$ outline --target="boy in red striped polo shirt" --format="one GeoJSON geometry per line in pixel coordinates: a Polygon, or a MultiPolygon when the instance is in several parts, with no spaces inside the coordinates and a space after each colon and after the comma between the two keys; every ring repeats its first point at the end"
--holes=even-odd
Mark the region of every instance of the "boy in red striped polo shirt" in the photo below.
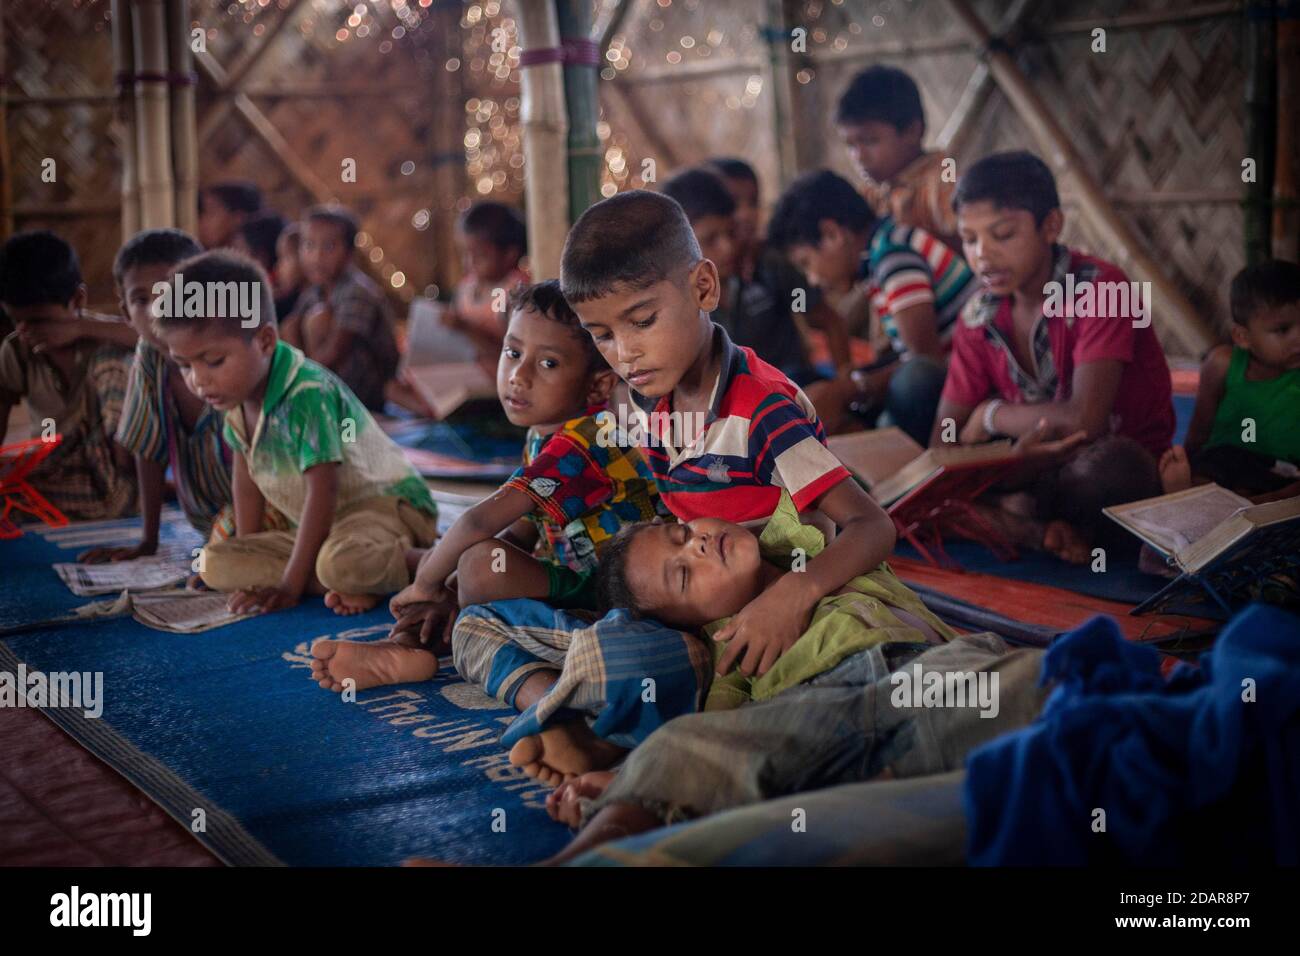
{"type": "Polygon", "coordinates": [[[708,515],[736,522],[768,519],[785,489],[800,512],[818,511],[839,527],[839,534],[826,550],[783,576],[735,616],[714,640],[731,641],[717,668],[725,674],[738,662],[744,675],[763,674],[799,639],[817,602],[888,558],[896,538],[892,522],[826,447],[824,430],[805,394],[780,371],[758,358],[751,349],[737,346],[708,317],[718,304],[721,288],[717,266],[703,255],[685,213],[675,201],[658,194],[634,189],[588,208],[571,229],[562,256],[561,278],[564,294],[610,365],[628,385],[636,416],[644,431],[643,445],[663,501],[681,521],[708,515]]]}

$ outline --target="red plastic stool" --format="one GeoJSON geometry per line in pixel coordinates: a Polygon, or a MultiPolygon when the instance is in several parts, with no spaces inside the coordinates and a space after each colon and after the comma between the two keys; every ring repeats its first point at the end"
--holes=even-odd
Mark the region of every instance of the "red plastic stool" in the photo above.
{"type": "Polygon", "coordinates": [[[68,524],[68,518],[35,489],[26,479],[33,469],[61,444],[62,436],[57,435],[50,439],[36,438],[0,448],[0,499],[4,502],[0,513],[0,540],[20,537],[23,533],[21,527],[9,517],[12,512],[19,511],[35,516],[51,527],[61,527],[68,524]]]}

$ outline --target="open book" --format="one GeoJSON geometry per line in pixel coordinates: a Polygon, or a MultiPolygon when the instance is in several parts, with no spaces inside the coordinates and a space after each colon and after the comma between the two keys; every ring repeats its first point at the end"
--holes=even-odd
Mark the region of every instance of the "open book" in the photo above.
{"type": "Polygon", "coordinates": [[[953,446],[924,449],[900,429],[892,427],[829,437],[828,446],[853,474],[865,482],[874,498],[883,506],[889,506],[911,492],[936,480],[941,474],[955,470],[970,471],[977,466],[1004,462],[1013,457],[1010,441],[999,441],[981,445],[953,446]]]}
{"type": "Polygon", "coordinates": [[[469,337],[441,325],[441,316],[445,306],[433,300],[418,299],[412,306],[408,319],[407,350],[400,367],[401,374],[436,414],[439,421],[446,418],[467,402],[480,399],[497,400],[495,382],[475,361],[476,351],[469,337]]]}
{"type": "Polygon", "coordinates": [[[1263,529],[1300,520],[1300,496],[1258,505],[1216,484],[1208,484],[1169,494],[1103,509],[1104,513],[1160,552],[1185,573],[1193,574],[1205,568],[1238,544],[1263,529]]]}

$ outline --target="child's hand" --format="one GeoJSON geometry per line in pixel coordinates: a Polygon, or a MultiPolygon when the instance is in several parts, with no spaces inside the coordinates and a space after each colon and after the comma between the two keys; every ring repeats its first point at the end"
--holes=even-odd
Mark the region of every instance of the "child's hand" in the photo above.
{"type": "Polygon", "coordinates": [[[402,615],[398,617],[389,632],[388,639],[395,640],[406,635],[422,646],[437,645],[450,645],[451,629],[456,617],[457,608],[454,602],[446,601],[435,603],[420,603],[409,605],[402,615]]]}
{"type": "Polygon", "coordinates": [[[730,641],[718,665],[717,674],[722,677],[727,674],[740,658],[740,672],[747,677],[765,674],[781,656],[797,642],[806,628],[811,609],[791,600],[779,586],[765,591],[743,608],[714,637],[715,641],[730,641]]]}
{"type": "Polygon", "coordinates": [[[157,550],[157,542],[142,542],[136,546],[104,547],[91,549],[81,553],[76,557],[79,563],[94,564],[131,560],[141,557],[154,555],[157,550]]]}
{"type": "Polygon", "coordinates": [[[988,400],[976,406],[963,426],[959,434],[959,444],[979,444],[989,441],[992,437],[985,429],[983,423],[988,400]]]}
{"type": "Polygon", "coordinates": [[[400,591],[390,599],[389,609],[392,616],[396,619],[400,619],[409,611],[420,605],[441,604],[448,602],[453,597],[445,586],[429,588],[422,585],[417,576],[417,580],[400,591]]]}
{"type": "Polygon", "coordinates": [[[271,588],[248,589],[234,592],[228,600],[228,609],[233,613],[263,613],[294,606],[299,602],[301,594],[282,586],[271,588]]]}

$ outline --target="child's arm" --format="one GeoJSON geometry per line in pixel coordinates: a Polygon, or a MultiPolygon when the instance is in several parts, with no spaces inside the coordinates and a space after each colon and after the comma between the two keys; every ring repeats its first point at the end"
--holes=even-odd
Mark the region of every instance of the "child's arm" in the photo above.
{"type": "Polygon", "coordinates": [[[229,600],[230,611],[237,613],[248,610],[271,611],[296,604],[312,579],[318,554],[331,530],[337,502],[339,463],[325,462],[306,469],[302,474],[306,487],[305,501],[290,557],[277,587],[236,592],[229,600]]]}
{"type": "Polygon", "coordinates": [[[731,640],[718,666],[718,674],[726,674],[739,659],[741,672],[747,676],[765,674],[780,656],[796,643],[805,629],[810,614],[820,600],[888,559],[897,537],[893,521],[855,481],[842,479],[813,503],[840,527],[839,535],[819,555],[808,561],[803,571],[791,570],[746,606],[714,637],[715,641],[731,640]]]}
{"type": "Polygon", "coordinates": [[[894,316],[900,340],[911,354],[928,357],[942,364],[946,364],[947,360],[939,333],[933,303],[925,302],[898,311],[894,316]]]}
{"type": "Polygon", "coordinates": [[[234,450],[232,469],[232,495],[235,514],[236,537],[258,533],[261,529],[265,506],[265,499],[253,480],[244,457],[240,452],[234,450]]]}
{"type": "Polygon", "coordinates": [[[461,555],[473,545],[498,535],[536,507],[532,499],[526,494],[514,488],[505,487],[467,510],[451,526],[447,532],[421,560],[412,589],[413,595],[424,601],[437,600],[444,596],[445,581],[455,571],[461,555]]]}
{"type": "Polygon", "coordinates": [[[1201,367],[1194,412],[1184,440],[1184,446],[1188,455],[1193,455],[1203,447],[1210,437],[1217,412],[1226,392],[1226,379],[1232,356],[1232,347],[1221,345],[1212,349],[1206,356],[1201,367]]]}
{"type": "Polygon", "coordinates": [[[945,423],[950,419],[954,424],[952,433],[953,437],[953,443],[960,441],[960,437],[971,417],[974,410],[973,406],[965,405],[947,398],[942,398],[937,409],[928,446],[933,447],[941,447],[948,443],[944,439],[945,423]]]}
{"type": "Polygon", "coordinates": [[[852,371],[852,364],[850,338],[844,318],[822,299],[807,314],[808,324],[824,333],[827,345],[837,376],[846,376],[852,371]]]}
{"type": "MultiPolygon", "coordinates": [[[[1046,420],[1050,434],[1065,435],[1084,430],[1089,441],[1106,434],[1125,364],[1112,358],[1081,363],[1074,372],[1071,397],[1067,401],[1030,404],[1003,403],[997,407],[992,416],[993,433],[1017,437],[1037,429],[1041,420],[1046,420]]],[[[970,415],[961,432],[961,442],[971,444],[986,441],[994,436],[985,428],[984,418],[985,404],[981,403],[970,415]]]]}
{"type": "Polygon", "coordinates": [[[127,560],[155,554],[158,545],[164,473],[164,465],[146,456],[136,455],[135,466],[140,494],[140,503],[143,526],[140,544],[133,546],[95,548],[78,555],[77,560],[84,563],[98,563],[127,560]]]}

